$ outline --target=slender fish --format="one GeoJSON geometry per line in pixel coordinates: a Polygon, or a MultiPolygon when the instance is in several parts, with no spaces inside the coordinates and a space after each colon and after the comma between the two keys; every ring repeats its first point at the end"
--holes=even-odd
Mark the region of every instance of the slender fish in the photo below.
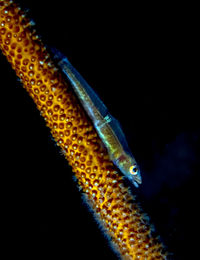
{"type": "Polygon", "coordinates": [[[113,162],[128,179],[137,187],[142,183],[142,181],[139,168],[129,148],[124,134],[118,121],[109,113],[107,108],[98,96],[94,91],[83,78],[79,73],[71,64],[67,58],[60,52],[56,49],[53,48],[52,50],[54,57],[62,71],[66,75],[72,86],[77,96],[85,110],[88,115],[92,121],[98,134],[103,142],[108,151],[110,158],[113,162]]]}

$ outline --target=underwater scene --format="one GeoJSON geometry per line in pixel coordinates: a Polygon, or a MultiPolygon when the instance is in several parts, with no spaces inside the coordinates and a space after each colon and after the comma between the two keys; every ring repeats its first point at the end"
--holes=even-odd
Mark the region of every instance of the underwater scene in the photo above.
{"type": "MultiPolygon", "coordinates": [[[[7,254],[28,258],[39,255],[45,257],[53,256],[57,259],[168,259],[172,260],[198,259],[197,234],[198,219],[199,153],[199,102],[197,74],[197,40],[194,26],[190,26],[187,19],[179,9],[158,7],[147,5],[116,3],[112,5],[103,2],[93,3],[70,1],[5,1],[0,0],[0,41],[1,95],[3,147],[2,186],[2,208],[4,243],[7,254]],[[80,83],[85,87],[82,77],[93,90],[85,88],[89,94],[90,102],[83,104],[72,86],[74,81],[80,89],[80,83]],[[73,66],[70,72],[55,57],[61,53],[73,66]],[[131,156],[131,164],[127,164],[127,154],[131,156]],[[98,115],[94,119],[90,115],[91,111],[98,115]],[[28,49],[32,40],[34,48],[28,49]],[[97,103],[96,94],[102,100],[97,103]],[[74,73],[74,67],[81,77],[74,73]],[[15,7],[16,2],[21,8],[15,7]],[[25,34],[18,34],[24,30],[25,34]],[[133,172],[133,165],[137,168],[133,172]]],[[[189,21],[195,25],[195,16],[189,21]]],[[[84,96],[84,102],[89,98],[84,96]]]]}

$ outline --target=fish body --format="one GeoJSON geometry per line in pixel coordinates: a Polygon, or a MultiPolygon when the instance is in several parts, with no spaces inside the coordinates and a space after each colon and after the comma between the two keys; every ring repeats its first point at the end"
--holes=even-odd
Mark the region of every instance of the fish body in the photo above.
{"type": "Polygon", "coordinates": [[[88,84],[75,68],[71,64],[68,59],[57,50],[52,48],[52,52],[54,53],[54,57],[62,71],[66,76],[70,82],[72,86],[75,93],[80,101],[86,112],[92,121],[99,136],[103,142],[108,151],[109,156],[112,161],[129,180],[137,187],[142,181],[139,168],[129,148],[124,134],[118,120],[113,117],[109,112],[106,106],[92,88],[88,84]]]}

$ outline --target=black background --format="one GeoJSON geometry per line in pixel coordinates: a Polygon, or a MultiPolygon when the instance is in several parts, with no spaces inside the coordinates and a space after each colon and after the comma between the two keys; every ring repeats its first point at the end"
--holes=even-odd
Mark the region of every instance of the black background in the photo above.
{"type": "MultiPolygon", "coordinates": [[[[56,47],[66,55],[74,66],[97,92],[112,113],[121,123],[130,146],[141,168],[143,183],[138,190],[132,189],[137,194],[143,208],[148,214],[169,250],[174,253],[171,259],[197,259],[199,238],[197,229],[199,222],[198,214],[199,202],[199,104],[199,59],[195,10],[182,5],[149,6],[143,3],[139,6],[131,4],[127,5],[122,3],[110,5],[100,2],[90,4],[59,0],[51,2],[46,1],[19,1],[23,6],[30,9],[30,15],[36,23],[37,29],[46,44],[56,47]]],[[[81,199],[81,194],[72,178],[71,169],[51,138],[50,133],[31,99],[21,85],[5,58],[1,55],[0,59],[1,77],[1,112],[2,160],[1,175],[2,197],[1,206],[3,237],[7,254],[13,253],[17,256],[29,258],[34,255],[45,257],[53,256],[57,259],[81,259],[117,259],[97,225],[93,217],[81,199]]]]}

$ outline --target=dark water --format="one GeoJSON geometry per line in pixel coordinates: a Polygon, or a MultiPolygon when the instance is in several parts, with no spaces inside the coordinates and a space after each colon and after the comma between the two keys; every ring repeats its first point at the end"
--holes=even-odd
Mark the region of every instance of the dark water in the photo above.
{"type": "MultiPolygon", "coordinates": [[[[133,153],[140,165],[144,184],[136,192],[143,208],[147,212],[164,242],[173,254],[173,259],[197,259],[198,245],[199,167],[199,107],[197,53],[197,44],[194,21],[177,9],[168,12],[161,8],[158,12],[151,6],[151,12],[148,6],[108,6],[101,3],[93,6],[85,4],[56,2],[42,1],[30,1],[25,5],[31,10],[30,14],[34,18],[40,33],[46,43],[59,49],[66,55],[77,69],[96,90],[112,113],[121,123],[133,153]]],[[[56,255],[58,260],[66,256],[70,259],[79,259],[80,253],[83,259],[116,259],[93,218],[81,201],[80,194],[72,178],[71,170],[50,137],[49,132],[30,98],[17,80],[14,73],[2,56],[0,60],[1,74],[1,123],[3,151],[2,166],[2,226],[5,231],[4,241],[7,253],[28,257],[34,254],[44,256],[56,255]]]]}

